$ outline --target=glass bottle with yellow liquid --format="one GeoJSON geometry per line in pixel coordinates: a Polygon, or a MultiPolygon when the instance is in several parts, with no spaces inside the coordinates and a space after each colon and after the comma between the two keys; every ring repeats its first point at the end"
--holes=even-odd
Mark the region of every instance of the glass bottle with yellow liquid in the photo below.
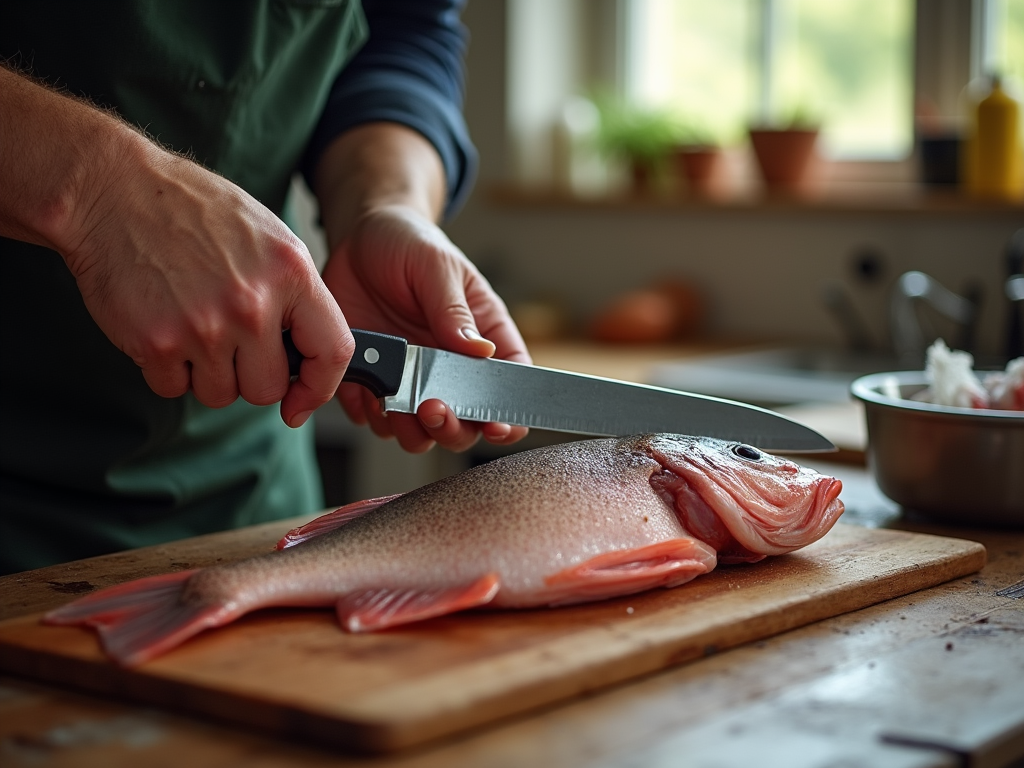
{"type": "Polygon", "coordinates": [[[1024,152],[1022,146],[1020,103],[1007,92],[999,75],[989,77],[989,86],[980,99],[972,99],[969,131],[967,139],[963,170],[966,189],[969,195],[981,199],[1016,201],[1024,200],[1024,152]]]}

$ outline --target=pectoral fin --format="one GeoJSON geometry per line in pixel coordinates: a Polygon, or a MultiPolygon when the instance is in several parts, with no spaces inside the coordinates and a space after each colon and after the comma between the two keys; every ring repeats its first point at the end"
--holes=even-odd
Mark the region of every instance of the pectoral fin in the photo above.
{"type": "Polygon", "coordinates": [[[401,589],[378,588],[352,593],[339,600],[335,607],[342,626],[352,632],[373,631],[448,614],[489,603],[497,593],[500,585],[497,574],[489,574],[471,582],[443,588],[401,589]]]}
{"type": "Polygon", "coordinates": [[[675,587],[711,571],[716,565],[715,552],[698,540],[680,538],[632,549],[607,552],[547,577],[544,581],[554,594],[551,605],[564,605],[630,594],[658,587],[675,587]]]}

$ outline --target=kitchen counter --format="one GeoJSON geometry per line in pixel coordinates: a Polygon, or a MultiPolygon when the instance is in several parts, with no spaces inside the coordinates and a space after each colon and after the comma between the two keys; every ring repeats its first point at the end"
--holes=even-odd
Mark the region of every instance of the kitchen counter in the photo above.
{"type": "MultiPolygon", "coordinates": [[[[947,528],[902,519],[877,493],[863,468],[836,464],[832,468],[850,489],[851,520],[980,541],[988,548],[989,563],[977,574],[709,657],[391,758],[359,759],[272,739],[237,728],[10,677],[0,678],[0,756],[5,766],[263,765],[268,766],[370,765],[379,766],[653,766],[686,765],[843,766],[1004,766],[1024,753],[1024,533],[947,528]]],[[[0,578],[0,618],[23,615],[65,603],[83,581],[100,585],[167,570],[170,562],[201,563],[212,551],[228,558],[263,549],[287,526],[277,523],[0,578]]]]}
{"type": "MultiPolygon", "coordinates": [[[[573,340],[531,343],[530,348],[536,365],[581,372],[592,375],[638,382],[650,382],[657,367],[666,363],[680,363],[697,362],[710,355],[762,349],[776,345],[736,340],[723,340],[654,345],[612,345],[573,340]]],[[[848,403],[811,403],[783,406],[776,410],[811,427],[827,437],[838,447],[838,453],[829,457],[832,461],[864,465],[867,437],[862,404],[851,399],[848,403]]]]}
{"type": "Polygon", "coordinates": [[[572,371],[621,380],[641,382],[649,380],[649,374],[654,366],[669,361],[695,360],[713,354],[763,346],[755,343],[733,340],[706,340],[667,344],[632,345],[626,344],[618,345],[571,339],[573,340],[530,341],[529,347],[535,365],[572,371]]]}
{"type": "MultiPolygon", "coordinates": [[[[155,709],[10,676],[0,677],[0,762],[5,766],[288,766],[400,766],[407,768],[499,766],[749,766],[963,766],[999,768],[1024,759],[1024,531],[991,531],[939,526],[907,517],[881,494],[862,465],[803,461],[843,479],[847,524],[904,529],[979,541],[988,549],[988,565],[973,575],[733,649],[391,757],[370,759],[338,754],[189,715],[155,709]]],[[[290,524],[274,523],[0,578],[0,620],[29,614],[65,603],[88,583],[101,586],[178,567],[264,551],[290,524]]],[[[716,350],[691,347],[608,351],[595,345],[534,345],[537,364],[641,381],[646,367],[665,358],[716,350]]]]}

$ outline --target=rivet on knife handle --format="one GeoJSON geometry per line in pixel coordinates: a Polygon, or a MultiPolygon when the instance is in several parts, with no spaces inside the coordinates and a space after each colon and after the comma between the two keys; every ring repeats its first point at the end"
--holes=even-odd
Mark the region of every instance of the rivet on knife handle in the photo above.
{"type": "MultiPolygon", "coordinates": [[[[367,388],[378,398],[393,395],[399,390],[406,360],[407,341],[399,337],[356,329],[351,330],[356,343],[356,350],[342,381],[357,383],[367,388]]],[[[282,335],[288,359],[290,376],[298,375],[303,358],[291,338],[291,331],[286,329],[282,335]]]]}

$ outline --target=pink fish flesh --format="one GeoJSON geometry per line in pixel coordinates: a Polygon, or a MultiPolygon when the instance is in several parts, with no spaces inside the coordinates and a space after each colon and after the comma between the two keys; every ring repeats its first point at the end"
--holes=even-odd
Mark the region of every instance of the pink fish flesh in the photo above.
{"type": "Polygon", "coordinates": [[[565,605],[625,595],[657,587],[673,588],[711,571],[718,563],[752,562],[800,548],[824,536],[842,512],[841,482],[747,446],[703,437],[659,434],[566,443],[507,456],[405,494],[348,505],[288,533],[274,552],[231,564],[146,578],[107,588],[48,613],[43,620],[51,624],[84,624],[97,628],[105,651],[121,665],[134,666],[166,652],[204,629],[224,625],[250,611],[269,606],[335,606],[342,626],[353,632],[377,630],[479,606],[518,608],[565,605]]]}

